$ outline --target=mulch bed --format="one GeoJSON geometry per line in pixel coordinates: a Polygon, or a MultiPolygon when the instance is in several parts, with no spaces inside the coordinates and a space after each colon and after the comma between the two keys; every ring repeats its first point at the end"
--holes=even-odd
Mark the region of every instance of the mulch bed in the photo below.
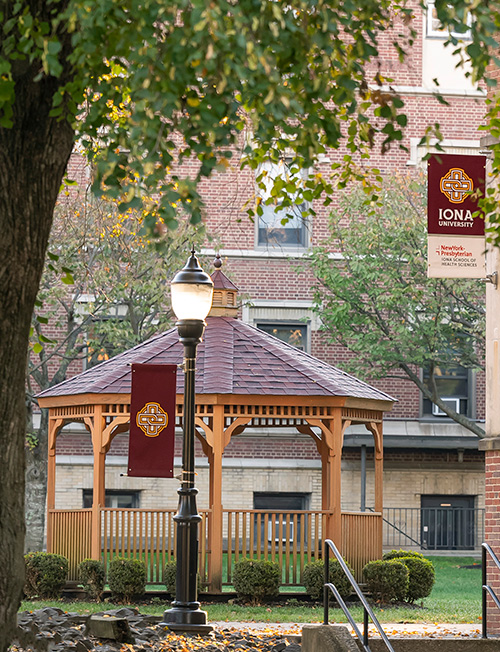
{"type": "Polygon", "coordinates": [[[89,621],[91,616],[68,612],[58,608],[47,608],[41,610],[20,612],[18,616],[18,626],[11,652],[115,652],[123,651],[148,652],[300,652],[301,648],[296,636],[280,633],[260,632],[230,629],[215,631],[204,637],[175,634],[159,624],[163,617],[143,614],[136,609],[128,608],[106,611],[92,615],[127,619],[130,635],[127,640],[104,639],[93,637],[89,621]]]}

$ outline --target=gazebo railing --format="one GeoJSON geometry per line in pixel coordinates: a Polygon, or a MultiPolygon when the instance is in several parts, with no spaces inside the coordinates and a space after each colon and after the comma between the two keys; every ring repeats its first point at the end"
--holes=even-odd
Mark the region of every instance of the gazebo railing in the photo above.
{"type": "MultiPolygon", "coordinates": [[[[101,510],[101,537],[102,557],[106,565],[113,558],[118,556],[143,560],[146,564],[149,584],[164,584],[163,573],[165,564],[175,558],[176,542],[176,530],[174,516],[177,510],[155,510],[106,508],[101,510]]],[[[207,550],[208,528],[208,512],[200,510],[201,519],[198,536],[199,544],[199,573],[203,582],[207,582],[207,550]]]]}
{"type": "Polygon", "coordinates": [[[49,510],[47,528],[48,551],[60,554],[67,558],[69,563],[69,581],[77,581],[78,564],[85,559],[91,557],[92,509],[57,510],[49,510]]]}
{"type": "MultiPolygon", "coordinates": [[[[210,590],[210,556],[214,560],[217,554],[222,561],[222,585],[232,585],[235,562],[243,558],[268,559],[279,563],[282,575],[282,587],[301,586],[304,566],[309,562],[322,557],[322,543],[326,539],[328,512],[319,510],[278,512],[269,510],[223,510],[222,551],[209,551],[210,510],[200,510],[201,520],[199,534],[199,570],[203,584],[210,590]]],[[[145,560],[150,585],[162,585],[165,563],[174,558],[176,539],[174,516],[176,510],[158,510],[106,508],[100,510],[100,554],[106,566],[111,559],[118,556],[145,560]]],[[[51,534],[49,551],[65,555],[70,561],[70,581],[76,581],[78,564],[85,558],[91,557],[92,523],[92,509],[78,510],[49,510],[49,526],[51,534]]],[[[358,513],[342,512],[342,553],[354,569],[356,578],[360,578],[364,564],[382,555],[382,522],[380,514],[371,512],[358,513]]]]}
{"type": "Polygon", "coordinates": [[[383,544],[382,539],[382,527],[383,525],[382,514],[378,512],[348,512],[346,511],[342,513],[342,535],[341,552],[344,558],[349,562],[353,569],[355,578],[358,582],[362,582],[362,569],[368,562],[381,557],[383,544]]]}
{"type": "Polygon", "coordinates": [[[227,555],[227,573],[223,583],[231,586],[233,577],[234,564],[243,558],[263,559],[279,563],[282,573],[282,585],[287,586],[300,585],[302,573],[305,564],[320,557],[321,543],[325,530],[327,513],[319,511],[295,511],[276,513],[276,511],[258,510],[224,510],[224,548],[227,555]]]}

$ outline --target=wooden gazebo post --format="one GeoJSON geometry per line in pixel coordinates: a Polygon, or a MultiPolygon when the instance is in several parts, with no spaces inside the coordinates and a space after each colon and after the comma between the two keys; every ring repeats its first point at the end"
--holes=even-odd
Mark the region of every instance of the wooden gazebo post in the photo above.
{"type": "MultiPolygon", "coordinates": [[[[382,513],[383,511],[383,425],[382,420],[379,422],[371,422],[366,425],[367,429],[373,434],[374,440],[375,485],[374,492],[374,504],[375,512],[382,513]]],[[[382,521],[380,521],[378,536],[380,548],[382,548],[382,521]]]]}
{"type": "Polygon", "coordinates": [[[52,544],[52,527],[51,510],[55,509],[55,491],[56,469],[56,437],[64,422],[63,419],[49,419],[48,436],[48,459],[47,482],[47,547],[49,551],[52,544]]]}
{"type": "Polygon", "coordinates": [[[101,533],[100,510],[105,504],[105,465],[106,451],[103,446],[102,437],[104,426],[104,420],[102,415],[103,409],[103,405],[95,405],[93,417],[89,417],[84,420],[86,426],[89,430],[91,435],[93,451],[93,489],[92,514],[91,555],[93,559],[100,559],[101,553],[101,533]]]}
{"type": "Polygon", "coordinates": [[[205,433],[205,438],[198,436],[209,463],[209,501],[210,515],[208,535],[208,546],[209,552],[208,565],[209,576],[211,581],[211,589],[216,592],[222,592],[223,550],[223,515],[222,492],[222,457],[225,448],[231,440],[232,435],[241,433],[251,418],[250,416],[237,418],[226,428],[224,415],[225,405],[214,405],[211,427],[198,418],[197,425],[202,428],[205,433]]]}

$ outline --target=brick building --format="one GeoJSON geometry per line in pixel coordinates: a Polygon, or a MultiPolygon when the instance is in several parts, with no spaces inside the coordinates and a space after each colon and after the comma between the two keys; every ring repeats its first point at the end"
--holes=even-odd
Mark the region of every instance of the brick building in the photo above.
{"type": "MultiPolygon", "coordinates": [[[[482,539],[484,496],[484,459],[474,435],[447,419],[423,402],[418,389],[408,380],[374,382],[376,386],[399,400],[384,423],[384,507],[391,524],[385,532],[385,546],[473,549],[482,539]],[[467,524],[458,526],[449,516],[451,508],[461,508],[467,524]],[[422,507],[439,518],[439,526],[426,521],[422,507]]],[[[224,261],[224,271],[239,289],[240,319],[301,347],[314,356],[341,368],[346,352],[325,342],[312,309],[311,277],[307,270],[307,250],[327,237],[328,209],[318,202],[315,218],[307,221],[294,217],[286,226],[277,228],[271,207],[266,207],[263,216],[251,223],[242,207],[257,196],[255,173],[248,168],[240,170],[236,159],[232,167],[204,182],[201,190],[206,204],[205,224],[217,243],[202,250],[208,262],[218,252],[224,261]],[[298,262],[304,263],[300,272],[296,270],[298,262]]],[[[429,123],[439,123],[446,153],[478,154],[480,150],[479,129],[485,110],[483,91],[474,88],[457,65],[434,18],[431,1],[425,14],[416,5],[413,26],[417,31],[416,41],[404,65],[394,59],[387,34],[387,50],[382,49],[380,72],[405,101],[408,123],[402,144],[406,150],[393,147],[383,155],[375,150],[369,163],[379,168],[385,177],[395,173],[411,173],[423,167],[422,158],[428,150],[419,144],[429,123]],[[447,106],[435,98],[435,79],[439,79],[439,91],[447,106]]],[[[222,492],[224,508],[321,509],[321,463],[311,438],[287,431],[261,429],[248,430],[229,444],[224,454],[222,492]]],[[[126,469],[127,434],[114,438],[107,460],[106,486],[110,506],[151,508],[176,506],[177,480],[152,480],[123,477],[126,469]]],[[[92,447],[88,434],[74,431],[58,436],[56,508],[78,508],[90,505],[92,482],[92,447]]],[[[346,431],[342,469],[342,508],[348,510],[370,509],[374,481],[372,440],[363,428],[354,426],[346,431]]],[[[484,377],[464,370],[457,406],[472,419],[484,420],[484,377]]],[[[199,449],[197,456],[199,507],[207,507],[208,463],[199,449]]],[[[344,155],[339,151],[324,156],[315,171],[327,175],[332,163],[344,155]]],[[[81,166],[81,159],[75,154],[71,166],[81,166]]],[[[280,174],[280,170],[269,167],[270,174],[280,174]]]]}

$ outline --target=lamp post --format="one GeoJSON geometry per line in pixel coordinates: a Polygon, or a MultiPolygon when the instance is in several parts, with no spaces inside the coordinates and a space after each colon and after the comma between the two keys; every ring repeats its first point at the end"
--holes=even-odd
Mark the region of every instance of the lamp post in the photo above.
{"type": "Polygon", "coordinates": [[[195,366],[197,345],[201,341],[205,327],[205,319],[212,305],[213,284],[209,275],[204,272],[200,266],[193,249],[185,266],[174,278],[171,284],[172,308],[178,320],[176,324],[180,341],[184,347],[184,398],[182,464],[181,486],[178,491],[179,499],[178,510],[174,518],[177,526],[176,563],[176,593],[172,608],[164,612],[163,623],[174,631],[204,634],[212,630],[211,626],[207,624],[207,614],[199,608],[200,604],[197,600],[198,541],[198,525],[201,520],[196,508],[196,496],[198,492],[194,485],[195,470],[194,464],[195,416],[195,366]]]}

